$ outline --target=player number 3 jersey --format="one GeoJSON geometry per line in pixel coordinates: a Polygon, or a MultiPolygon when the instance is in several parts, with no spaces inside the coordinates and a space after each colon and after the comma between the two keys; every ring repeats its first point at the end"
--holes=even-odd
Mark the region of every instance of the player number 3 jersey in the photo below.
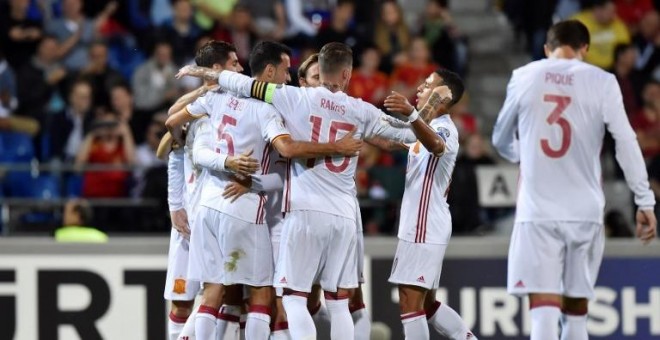
{"type": "Polygon", "coordinates": [[[444,115],[433,120],[430,125],[445,142],[445,150],[442,155],[436,156],[429,152],[419,141],[409,146],[408,161],[405,184],[405,190],[401,205],[401,215],[398,236],[401,240],[418,243],[447,244],[451,235],[451,217],[446,198],[459,147],[457,130],[449,115],[444,115]]]}

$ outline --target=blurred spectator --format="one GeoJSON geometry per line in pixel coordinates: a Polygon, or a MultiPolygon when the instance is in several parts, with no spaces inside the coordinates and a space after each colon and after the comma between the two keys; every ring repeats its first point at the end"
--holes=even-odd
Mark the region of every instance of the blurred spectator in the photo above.
{"type": "Polygon", "coordinates": [[[458,131],[459,137],[459,142],[463,145],[464,140],[469,136],[479,133],[477,118],[469,111],[469,96],[467,92],[465,92],[460,101],[453,106],[450,114],[452,119],[455,124],[458,131]]]}
{"type": "Polygon", "coordinates": [[[383,56],[382,65],[382,70],[387,73],[391,72],[394,65],[401,61],[409,47],[411,38],[409,30],[404,21],[402,9],[396,1],[388,0],[382,3],[380,11],[380,17],[376,24],[374,31],[374,41],[381,52],[383,56]]]}
{"type": "Polygon", "coordinates": [[[104,243],[108,241],[108,236],[104,233],[90,226],[93,219],[93,211],[88,202],[80,199],[75,199],[67,202],[64,207],[63,220],[63,226],[55,231],[55,241],[60,242],[99,243],[104,243]]]}
{"type": "Polygon", "coordinates": [[[70,104],[64,111],[54,114],[49,117],[48,127],[46,131],[49,135],[51,155],[52,157],[70,161],[75,159],[78,154],[85,135],[89,128],[90,122],[94,119],[91,115],[92,103],[92,89],[89,83],[83,81],[79,81],[72,85],[68,98],[70,104]]]}
{"type": "Polygon", "coordinates": [[[162,137],[167,131],[164,124],[167,117],[167,113],[158,113],[148,126],[144,140],[146,140],[135,149],[135,164],[137,168],[134,172],[135,184],[132,196],[137,197],[141,196],[147,180],[145,177],[146,173],[153,167],[161,167],[166,166],[167,162],[158,158],[156,155],[156,151],[162,137]]]}
{"type": "Polygon", "coordinates": [[[643,107],[639,112],[631,118],[631,124],[636,132],[639,143],[645,158],[653,158],[660,153],[660,83],[653,81],[646,84],[642,95],[643,103],[643,107]]]}
{"type": "Polygon", "coordinates": [[[249,9],[246,7],[238,4],[234,9],[229,25],[226,27],[220,27],[212,33],[212,38],[215,40],[222,40],[233,44],[237,49],[237,56],[241,65],[246,69],[247,74],[249,74],[249,62],[249,55],[252,48],[258,39],[256,31],[254,29],[252,16],[249,9]]]}
{"type": "MultiPolygon", "coordinates": [[[[650,162],[648,170],[650,185],[655,195],[656,202],[660,201],[660,155],[653,157],[650,162]]],[[[655,209],[656,217],[660,212],[660,205],[656,204],[655,209]]]]}
{"type": "Polygon", "coordinates": [[[92,87],[93,93],[93,106],[96,107],[98,106],[109,107],[110,102],[109,95],[110,90],[114,85],[126,82],[120,73],[109,66],[108,59],[108,48],[105,43],[98,41],[91,44],[88,51],[89,59],[89,63],[80,71],[80,78],[89,82],[92,87]]]}
{"type": "Polygon", "coordinates": [[[318,54],[312,54],[300,65],[297,71],[298,78],[298,82],[299,86],[304,87],[316,87],[320,85],[320,73],[318,61],[318,54]]]}
{"type": "Polygon", "coordinates": [[[169,43],[162,41],[155,44],[152,57],[138,68],[133,76],[132,82],[132,86],[135,97],[135,105],[137,109],[151,112],[152,113],[166,106],[170,101],[174,100],[178,93],[174,76],[176,73],[177,69],[172,60],[172,48],[169,43]]]}
{"type": "Polygon", "coordinates": [[[150,13],[151,24],[155,27],[157,27],[161,25],[167,21],[172,19],[173,15],[173,8],[171,0],[151,0],[150,13]]]}
{"type": "Polygon", "coordinates": [[[639,31],[633,40],[638,50],[638,59],[635,67],[641,72],[640,73],[648,78],[650,78],[660,63],[660,16],[657,11],[650,11],[645,14],[640,22],[639,31]]]}
{"type": "Polygon", "coordinates": [[[646,12],[654,11],[652,0],[615,0],[617,16],[625,23],[633,35],[637,32],[639,22],[646,12]]]}
{"type": "Polygon", "coordinates": [[[465,39],[460,32],[454,23],[448,7],[448,0],[432,0],[427,3],[421,32],[432,52],[432,58],[434,62],[458,73],[464,74],[467,62],[465,39]]]}
{"type": "Polygon", "coordinates": [[[330,25],[319,30],[315,40],[317,49],[319,50],[326,44],[330,42],[341,42],[347,44],[352,48],[355,55],[359,55],[361,51],[362,39],[358,34],[351,26],[354,16],[354,5],[352,1],[348,0],[340,0],[332,12],[332,19],[330,25]]]}
{"type": "Polygon", "coordinates": [[[630,35],[625,25],[616,15],[616,8],[613,0],[594,0],[592,8],[583,11],[572,17],[582,22],[588,28],[591,38],[591,43],[585,61],[592,64],[607,70],[612,68],[614,61],[614,49],[619,44],[626,44],[630,42],[630,35]]]}
{"type": "Polygon", "coordinates": [[[576,13],[580,11],[581,7],[581,2],[583,1],[577,0],[558,0],[555,11],[555,17],[560,20],[566,20],[573,16],[576,13]]]}
{"type": "Polygon", "coordinates": [[[1,50],[0,52],[0,116],[6,116],[17,108],[18,105],[16,80],[14,71],[11,66],[5,58],[1,50]]]}
{"type": "Polygon", "coordinates": [[[458,156],[454,170],[447,199],[452,217],[452,233],[460,235],[469,233],[488,222],[486,211],[480,207],[479,202],[478,186],[476,168],[481,165],[490,165],[495,164],[494,160],[488,153],[483,137],[478,134],[472,134],[466,137],[465,150],[458,156]]]}
{"type": "Polygon", "coordinates": [[[389,80],[386,74],[379,71],[380,61],[380,53],[375,46],[366,46],[363,51],[360,60],[360,67],[354,70],[348,88],[348,94],[354,97],[360,98],[365,101],[369,102],[376,106],[381,106],[385,98],[389,93],[389,80]]]}
{"type": "Polygon", "coordinates": [[[391,77],[391,89],[400,93],[406,97],[411,103],[415,103],[416,98],[417,86],[424,83],[426,78],[438,68],[432,61],[429,49],[425,39],[420,37],[413,39],[406,57],[403,62],[396,66],[391,77]]]}
{"type": "Polygon", "coordinates": [[[615,55],[613,72],[616,77],[622,92],[624,106],[627,114],[630,116],[638,112],[640,108],[640,103],[639,93],[641,92],[643,81],[643,76],[635,69],[635,65],[637,58],[637,50],[632,44],[620,44],[615,49],[615,55]]]}
{"type": "Polygon", "coordinates": [[[238,0],[225,0],[221,1],[213,0],[193,0],[192,3],[195,8],[195,18],[196,22],[202,29],[207,31],[213,28],[215,20],[223,23],[228,22],[232,14],[232,11],[237,1],[238,0]]]}
{"type": "Polygon", "coordinates": [[[0,45],[4,50],[8,61],[17,70],[24,64],[29,61],[32,55],[35,51],[39,40],[43,34],[41,22],[27,17],[30,0],[10,0],[4,3],[0,3],[0,45]]]}
{"type": "Polygon", "coordinates": [[[132,94],[130,90],[126,85],[121,84],[117,84],[111,88],[110,93],[111,107],[112,111],[116,114],[119,121],[123,123],[130,123],[134,115],[134,102],[132,94]]]}
{"type": "MultiPolygon", "coordinates": [[[[316,36],[318,26],[311,22],[305,15],[303,5],[303,0],[286,0],[285,3],[288,22],[288,28],[286,34],[289,37],[303,36],[307,38],[316,36]]],[[[343,0],[340,0],[337,6],[339,6],[343,0]]]]}
{"type": "Polygon", "coordinates": [[[202,30],[198,27],[193,18],[193,8],[190,0],[173,0],[173,6],[174,14],[172,19],[164,22],[159,31],[159,38],[170,43],[173,51],[173,59],[176,65],[182,66],[188,59],[193,58],[195,52],[194,48],[198,38],[202,35],[202,30]]]}
{"type": "Polygon", "coordinates": [[[632,238],[633,236],[630,226],[625,217],[622,213],[616,210],[611,210],[606,213],[604,220],[604,225],[605,233],[606,237],[611,238],[632,238]]]}
{"type": "Polygon", "coordinates": [[[77,71],[85,67],[88,62],[88,49],[93,40],[96,33],[96,29],[93,20],[85,17],[82,11],[82,0],[63,0],[62,5],[63,17],[49,22],[46,27],[46,31],[57,38],[59,44],[57,48],[57,53],[58,57],[63,57],[63,61],[64,65],[68,70],[77,71]]]}
{"type": "Polygon", "coordinates": [[[18,71],[17,76],[19,107],[18,112],[23,115],[37,119],[39,122],[44,123],[48,112],[55,112],[63,110],[64,103],[60,94],[65,90],[67,72],[64,67],[60,64],[57,55],[57,42],[55,38],[46,35],[39,43],[36,54],[18,71]]]}
{"type": "MultiPolygon", "coordinates": [[[[75,166],[94,165],[117,166],[128,166],[134,164],[135,150],[133,138],[127,124],[119,122],[114,114],[107,113],[95,120],[91,127],[91,131],[86,136],[76,158],[75,166]]],[[[85,171],[83,177],[83,196],[89,198],[118,198],[127,196],[130,173],[124,169],[113,169],[115,170],[85,171]]]]}
{"type": "Polygon", "coordinates": [[[239,0],[238,4],[245,7],[251,14],[257,34],[261,39],[265,39],[280,40],[284,38],[286,31],[286,16],[284,6],[280,0],[239,0]]]}

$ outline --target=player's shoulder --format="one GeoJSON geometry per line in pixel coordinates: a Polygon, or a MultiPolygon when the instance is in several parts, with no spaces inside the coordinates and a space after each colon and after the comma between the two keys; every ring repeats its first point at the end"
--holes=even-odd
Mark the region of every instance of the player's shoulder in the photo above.
{"type": "Polygon", "coordinates": [[[454,138],[458,139],[458,130],[451,117],[448,113],[444,115],[436,118],[431,121],[430,126],[440,135],[446,140],[451,139],[449,138],[454,138]]]}

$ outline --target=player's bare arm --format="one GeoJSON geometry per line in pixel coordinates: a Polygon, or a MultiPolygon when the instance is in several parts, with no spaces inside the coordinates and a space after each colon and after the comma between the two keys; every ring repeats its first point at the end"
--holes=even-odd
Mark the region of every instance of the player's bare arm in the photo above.
{"type": "Polygon", "coordinates": [[[210,68],[203,67],[192,65],[183,66],[175,76],[178,80],[179,79],[185,76],[190,76],[204,79],[206,81],[210,82],[217,81],[219,75],[221,70],[216,71],[210,68]]]}
{"type": "Polygon", "coordinates": [[[432,92],[427,102],[417,114],[419,117],[414,117],[416,112],[413,107],[404,96],[398,93],[394,92],[385,99],[385,106],[389,111],[398,113],[409,117],[413,131],[418,140],[423,144],[425,148],[434,154],[439,155],[443,153],[445,148],[445,143],[425,121],[432,119],[440,109],[442,105],[451,101],[451,92],[447,86],[437,86],[432,92]]]}
{"type": "Polygon", "coordinates": [[[196,89],[185,94],[178,99],[168,110],[168,115],[171,116],[185,109],[187,105],[193,102],[199,98],[207,93],[207,92],[218,88],[218,84],[204,84],[196,89]]]}
{"type": "Polygon", "coordinates": [[[369,144],[384,150],[389,151],[406,150],[409,148],[405,144],[384,138],[380,137],[373,137],[365,140],[365,142],[369,144]]]}
{"type": "Polygon", "coordinates": [[[312,158],[337,155],[353,157],[357,155],[362,145],[362,141],[358,139],[353,138],[355,130],[353,130],[340,139],[333,143],[321,143],[294,141],[291,137],[287,135],[279,137],[273,140],[272,144],[284,158],[312,158]]]}

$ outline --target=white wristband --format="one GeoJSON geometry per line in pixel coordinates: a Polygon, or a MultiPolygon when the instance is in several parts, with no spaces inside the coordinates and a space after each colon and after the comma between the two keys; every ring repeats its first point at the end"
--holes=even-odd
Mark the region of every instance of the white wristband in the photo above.
{"type": "Polygon", "coordinates": [[[419,118],[419,114],[417,110],[415,108],[412,113],[408,116],[408,122],[412,123],[413,122],[417,120],[419,118]]]}

